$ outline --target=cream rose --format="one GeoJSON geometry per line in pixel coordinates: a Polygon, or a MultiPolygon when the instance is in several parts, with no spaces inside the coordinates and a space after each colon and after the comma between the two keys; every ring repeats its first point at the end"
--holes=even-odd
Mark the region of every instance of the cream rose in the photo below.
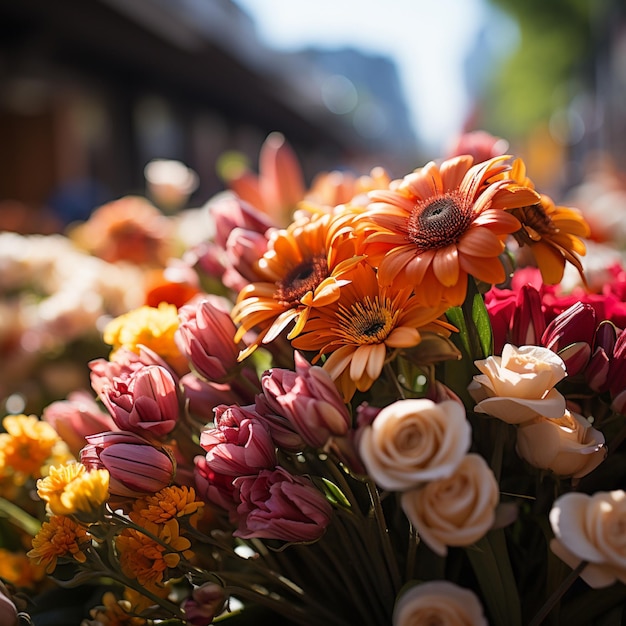
{"type": "Polygon", "coordinates": [[[567,493],[556,499],[550,512],[549,518],[555,537],[550,544],[550,548],[557,556],[574,569],[583,561],[589,562],[579,575],[590,587],[597,588],[609,586],[618,580],[626,584],[626,543],[625,539],[626,517],[626,493],[623,489],[609,492],[598,492],[592,496],[581,493],[567,493]]]}
{"type": "Polygon", "coordinates": [[[503,349],[501,357],[492,356],[474,363],[482,373],[474,377],[468,388],[469,393],[477,403],[474,410],[500,419],[511,424],[519,424],[539,416],[558,418],[565,413],[565,398],[553,387],[566,376],[566,369],[563,361],[557,354],[546,348],[535,346],[526,346],[516,347],[508,343],[503,349]]]}
{"type": "Polygon", "coordinates": [[[360,435],[358,444],[359,454],[369,476],[383,489],[401,491],[413,488],[425,482],[449,476],[456,468],[470,447],[471,439],[471,429],[462,403],[452,400],[436,403],[427,399],[411,399],[398,401],[382,409],[377,415],[371,425],[364,428],[360,435]]]}
{"type": "Polygon", "coordinates": [[[482,606],[476,595],[472,591],[447,581],[431,581],[410,587],[399,596],[394,609],[392,622],[393,626],[420,626],[424,624],[437,624],[441,626],[487,626],[482,606]]]}
{"type": "Polygon", "coordinates": [[[606,451],[604,435],[592,426],[586,418],[573,412],[566,411],[560,419],[540,417],[520,425],[517,430],[517,451],[520,456],[535,467],[552,471],[559,476],[579,478],[593,471],[606,457],[606,451]]]}
{"type": "Polygon", "coordinates": [[[416,529],[420,538],[438,555],[443,556],[447,555],[447,546],[469,546],[486,534],[495,521],[495,510],[499,501],[499,487],[494,475],[482,456],[473,453],[465,456],[453,474],[446,478],[430,482],[421,488],[408,491],[402,494],[401,501],[403,510],[416,529]]]}

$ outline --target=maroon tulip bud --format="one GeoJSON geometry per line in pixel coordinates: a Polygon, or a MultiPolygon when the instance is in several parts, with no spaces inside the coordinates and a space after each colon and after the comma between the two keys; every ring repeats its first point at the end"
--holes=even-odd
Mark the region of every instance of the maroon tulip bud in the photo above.
{"type": "Polygon", "coordinates": [[[608,377],[610,369],[610,358],[602,347],[597,347],[591,357],[585,369],[585,379],[590,388],[598,393],[602,393],[608,390],[608,377]]]}
{"type": "Polygon", "coordinates": [[[245,476],[234,479],[233,483],[239,495],[240,503],[237,508],[239,519],[238,529],[232,535],[244,538],[254,537],[294,542],[319,540],[330,522],[333,508],[307,477],[294,476],[281,467],[263,470],[256,476],[245,476]]]}
{"type": "Polygon", "coordinates": [[[323,447],[331,436],[345,436],[351,424],[351,417],[333,381],[324,369],[317,366],[311,366],[300,354],[295,352],[296,372],[284,369],[276,368],[265,373],[262,378],[263,391],[270,407],[277,413],[286,417],[300,434],[306,443],[313,447],[323,447]]]}
{"type": "Polygon", "coordinates": [[[553,319],[547,327],[541,339],[543,346],[557,353],[564,348],[576,342],[583,342],[592,345],[596,328],[596,316],[595,311],[591,305],[580,302],[576,302],[553,319]]]}
{"type": "Polygon", "coordinates": [[[110,431],[87,436],[88,445],[81,450],[79,461],[89,469],[108,469],[110,476],[109,490],[112,496],[129,497],[139,497],[143,495],[156,492],[172,483],[176,469],[172,455],[165,448],[156,446],[146,439],[132,432],[116,431],[110,431]]]}
{"type": "Polygon", "coordinates": [[[207,452],[206,457],[210,469],[216,473],[237,476],[257,473],[260,469],[274,467],[276,463],[276,450],[267,425],[253,417],[248,417],[244,409],[234,406],[222,411],[216,410],[216,427],[204,430],[200,436],[200,445],[207,452]]]}
{"type": "Polygon", "coordinates": [[[564,362],[566,367],[567,375],[571,377],[576,375],[585,369],[589,361],[591,353],[591,347],[588,343],[582,342],[576,342],[565,347],[559,350],[558,354],[564,362]]]}
{"type": "Polygon", "coordinates": [[[540,339],[546,328],[546,324],[544,314],[542,308],[542,302],[540,293],[534,286],[527,284],[521,287],[518,293],[516,305],[513,314],[511,330],[511,343],[517,346],[532,345],[539,345],[540,339]]]}
{"type": "Polygon", "coordinates": [[[179,415],[179,407],[176,383],[169,371],[162,367],[155,365],[143,368],[131,375],[129,381],[115,380],[112,387],[105,385],[102,391],[102,400],[120,429],[161,438],[170,433],[176,425],[179,415]]]}
{"type": "Polygon", "coordinates": [[[236,369],[238,364],[237,360],[239,353],[244,346],[235,343],[234,338],[237,329],[231,318],[229,307],[224,299],[217,296],[209,295],[200,301],[188,304],[179,309],[180,324],[175,334],[175,340],[180,350],[187,358],[199,374],[207,380],[215,382],[222,382],[236,369]]]}

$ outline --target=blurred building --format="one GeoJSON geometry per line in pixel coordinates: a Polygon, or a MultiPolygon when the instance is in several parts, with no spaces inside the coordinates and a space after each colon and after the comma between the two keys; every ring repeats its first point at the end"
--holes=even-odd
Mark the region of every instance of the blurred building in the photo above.
{"type": "MultiPolygon", "coordinates": [[[[0,1],[0,188],[0,218],[19,204],[35,211],[47,206],[65,223],[85,217],[95,206],[126,193],[144,193],[143,167],[153,158],[180,159],[199,174],[200,185],[191,201],[203,202],[222,187],[214,164],[225,150],[238,150],[249,156],[254,166],[262,140],[273,130],[283,132],[302,160],[307,177],[323,164],[357,164],[380,156],[380,142],[330,106],[328,87],[310,79],[320,71],[315,58],[280,54],[260,44],[250,17],[230,0],[21,0],[17,2],[0,1]]],[[[377,61],[380,75],[390,70],[389,65],[377,61]]]]}

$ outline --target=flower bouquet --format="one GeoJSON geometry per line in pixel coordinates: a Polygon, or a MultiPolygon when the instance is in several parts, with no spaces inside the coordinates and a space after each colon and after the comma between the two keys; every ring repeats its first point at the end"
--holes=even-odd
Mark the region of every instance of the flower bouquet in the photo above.
{"type": "Polygon", "coordinates": [[[15,514],[10,537],[27,551],[30,566],[49,587],[23,602],[23,584],[4,575],[8,620],[47,624],[42,597],[73,586],[99,596],[80,618],[84,626],[265,623],[316,626],[440,624],[444,625],[620,624],[626,597],[626,507],[624,448],[626,392],[623,270],[616,265],[602,292],[591,292],[582,262],[588,227],[579,211],[558,205],[535,189],[521,160],[496,150],[501,143],[464,142],[464,152],[427,164],[394,181],[381,167],[360,178],[334,172],[319,175],[306,190],[294,154],[280,135],[272,134],[262,148],[258,175],[244,171],[208,205],[214,233],[181,257],[198,275],[202,289],[183,303],[165,300],[136,308],[111,320],[102,333],[111,354],[88,362],[91,392],[47,406],[41,416],[6,416],[0,449],[4,502],[26,502],[15,514]],[[579,278],[567,292],[560,283],[571,268],[579,278]]]}

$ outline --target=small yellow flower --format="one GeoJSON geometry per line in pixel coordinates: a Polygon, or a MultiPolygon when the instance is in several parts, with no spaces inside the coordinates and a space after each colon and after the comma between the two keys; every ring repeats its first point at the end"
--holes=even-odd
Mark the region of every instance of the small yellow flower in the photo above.
{"type": "Polygon", "coordinates": [[[97,512],[109,496],[109,472],[105,469],[100,469],[87,472],[84,465],[77,463],[69,463],[59,467],[51,467],[49,475],[37,481],[37,494],[46,502],[51,513],[55,515],[61,515],[84,514],[91,515],[97,512]]]}
{"type": "Polygon", "coordinates": [[[192,523],[197,517],[205,503],[195,500],[195,490],[192,488],[176,486],[169,486],[151,495],[135,500],[130,516],[132,520],[138,523],[143,519],[158,524],[162,524],[177,517],[190,516],[192,523]]]}
{"type": "Polygon", "coordinates": [[[4,417],[2,425],[6,432],[0,434],[0,475],[6,476],[11,475],[17,483],[22,484],[30,477],[37,478],[41,476],[41,468],[52,454],[60,439],[58,435],[52,426],[33,415],[27,416],[22,414],[4,417]]]}
{"type": "Polygon", "coordinates": [[[143,306],[117,317],[109,322],[104,330],[103,337],[104,342],[114,347],[111,356],[122,347],[138,354],[140,345],[145,346],[156,353],[174,367],[186,367],[187,362],[175,343],[174,337],[179,325],[178,310],[175,305],[163,302],[156,307],[143,306]]]}
{"type": "Polygon", "coordinates": [[[72,558],[82,564],[86,561],[85,550],[90,546],[90,537],[85,528],[74,521],[70,518],[61,516],[52,516],[48,521],[44,523],[32,542],[32,549],[26,554],[38,565],[45,565],[46,573],[50,574],[55,570],[58,558],[63,557],[72,558]]]}
{"type": "Polygon", "coordinates": [[[4,548],[0,548],[0,579],[17,587],[26,588],[31,588],[44,577],[45,571],[41,565],[37,565],[33,560],[29,559],[25,552],[12,552],[4,548]]]}
{"type": "Polygon", "coordinates": [[[142,626],[148,622],[143,618],[128,614],[131,609],[131,604],[126,600],[118,600],[112,592],[106,592],[102,597],[103,605],[94,608],[90,611],[90,615],[93,621],[89,620],[84,623],[90,626],[142,626]]]}
{"type": "Polygon", "coordinates": [[[141,585],[150,590],[157,589],[163,585],[168,568],[175,568],[180,562],[181,554],[186,558],[191,557],[193,553],[189,550],[191,544],[188,539],[180,536],[178,523],[174,518],[162,525],[158,525],[142,519],[142,526],[150,533],[159,538],[161,543],[157,542],[141,531],[130,528],[124,529],[116,539],[116,545],[119,552],[120,565],[123,573],[130,578],[136,579],[141,585]]]}

